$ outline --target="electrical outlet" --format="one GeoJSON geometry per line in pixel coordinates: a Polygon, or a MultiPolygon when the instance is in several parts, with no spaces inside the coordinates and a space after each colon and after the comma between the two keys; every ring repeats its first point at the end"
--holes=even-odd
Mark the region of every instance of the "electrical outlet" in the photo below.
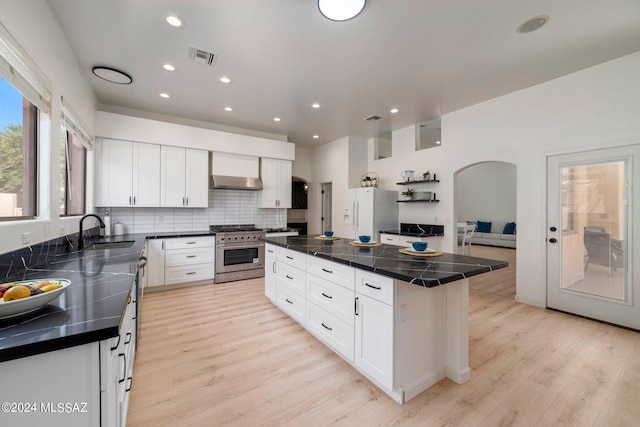
{"type": "Polygon", "coordinates": [[[59,229],[59,234],[60,236],[64,235],[65,229],[65,227],[64,226],[60,226],[59,229]]]}
{"type": "Polygon", "coordinates": [[[29,243],[31,241],[30,238],[30,232],[24,232],[26,233],[22,233],[22,243],[25,244],[29,243]]]}

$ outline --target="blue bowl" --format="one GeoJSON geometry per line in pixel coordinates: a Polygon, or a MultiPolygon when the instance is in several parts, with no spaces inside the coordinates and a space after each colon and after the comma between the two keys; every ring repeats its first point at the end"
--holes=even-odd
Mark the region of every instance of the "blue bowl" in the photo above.
{"type": "Polygon", "coordinates": [[[425,251],[427,248],[427,242],[412,242],[413,249],[416,251],[425,251]]]}
{"type": "Polygon", "coordinates": [[[371,237],[372,236],[364,235],[360,235],[359,238],[360,242],[364,243],[368,243],[370,241],[371,237]]]}
{"type": "Polygon", "coordinates": [[[324,236],[327,237],[332,237],[334,233],[333,231],[324,231],[324,236]]]}

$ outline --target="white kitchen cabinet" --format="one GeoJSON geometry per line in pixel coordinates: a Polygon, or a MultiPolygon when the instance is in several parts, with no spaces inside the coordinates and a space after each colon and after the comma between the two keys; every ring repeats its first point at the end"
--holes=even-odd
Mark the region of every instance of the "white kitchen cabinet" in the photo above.
{"type": "Polygon", "coordinates": [[[96,180],[96,205],[114,207],[132,206],[139,207],[160,207],[160,146],[153,144],[137,143],[128,141],[104,139],[97,145],[96,180]]]}
{"type": "Polygon", "coordinates": [[[161,152],[160,207],[189,207],[193,208],[208,207],[208,152],[201,150],[196,150],[167,146],[161,146],[161,152]]]}
{"type": "Polygon", "coordinates": [[[165,284],[165,264],[164,251],[165,239],[148,239],[146,243],[147,247],[146,255],[147,259],[147,263],[145,267],[146,285],[147,287],[161,286],[165,284]]]}
{"type": "Polygon", "coordinates": [[[135,354],[136,332],[135,316],[136,312],[135,285],[131,291],[122,321],[119,335],[113,338],[12,360],[2,363],[2,388],[10,393],[10,401],[23,403],[32,402],[36,409],[27,414],[19,412],[12,413],[0,412],[0,425],[6,426],[35,425],[78,427],[94,426],[113,427],[125,426],[126,422],[135,354]]]}
{"type": "Polygon", "coordinates": [[[213,282],[214,276],[215,250],[215,239],[211,236],[197,236],[199,237],[165,239],[164,262],[164,280],[166,285],[172,285],[193,282],[209,281],[213,282]]]}
{"type": "Polygon", "coordinates": [[[405,235],[400,235],[384,233],[380,233],[380,243],[406,247],[410,247],[412,241],[418,241],[427,242],[430,249],[441,250],[442,242],[442,236],[436,236],[420,237],[405,235]]]}
{"type": "Polygon", "coordinates": [[[278,247],[276,253],[277,266],[276,269],[276,299],[275,304],[282,310],[302,325],[305,326],[306,310],[306,291],[305,287],[306,279],[306,255],[302,253],[278,247]]]}
{"type": "Polygon", "coordinates": [[[275,302],[276,298],[277,268],[276,255],[277,248],[275,245],[265,244],[265,296],[269,298],[273,302],[275,302]]]}
{"type": "Polygon", "coordinates": [[[374,379],[387,389],[393,390],[393,361],[394,325],[393,306],[381,302],[363,294],[356,292],[355,335],[355,353],[354,362],[357,368],[374,379]]]}
{"type": "Polygon", "coordinates": [[[292,167],[292,162],[288,160],[265,158],[260,158],[260,172],[263,188],[260,192],[260,200],[259,207],[264,208],[291,208],[291,189],[292,167]]]}

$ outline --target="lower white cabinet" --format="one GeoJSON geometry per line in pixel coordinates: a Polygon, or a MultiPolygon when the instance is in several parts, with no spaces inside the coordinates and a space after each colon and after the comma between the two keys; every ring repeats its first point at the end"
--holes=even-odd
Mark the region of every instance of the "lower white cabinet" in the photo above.
{"type": "Polygon", "coordinates": [[[354,328],[353,323],[346,322],[328,311],[323,309],[312,303],[307,302],[307,315],[306,326],[309,331],[324,342],[335,351],[343,356],[344,358],[353,363],[354,359],[354,328]]]}
{"type": "Polygon", "coordinates": [[[215,273],[215,240],[213,236],[198,236],[187,238],[147,239],[147,252],[146,281],[149,288],[166,285],[173,285],[192,282],[213,281],[215,273]]]}
{"type": "Polygon", "coordinates": [[[273,302],[275,302],[276,298],[277,267],[276,256],[276,248],[274,245],[266,244],[265,247],[265,296],[269,298],[273,302]]]}
{"type": "Polygon", "coordinates": [[[113,338],[4,362],[0,364],[2,372],[2,390],[6,392],[5,400],[22,404],[30,403],[30,414],[24,411],[8,412],[0,411],[0,426],[20,426],[25,425],[77,427],[120,427],[126,424],[135,353],[136,335],[136,303],[134,286],[131,291],[118,336],[113,338]]]}

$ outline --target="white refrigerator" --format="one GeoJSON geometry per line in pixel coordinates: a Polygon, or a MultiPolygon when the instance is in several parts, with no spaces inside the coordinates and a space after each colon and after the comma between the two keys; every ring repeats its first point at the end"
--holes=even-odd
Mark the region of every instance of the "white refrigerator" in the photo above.
{"type": "Polygon", "coordinates": [[[398,191],[383,190],[373,187],[362,187],[364,188],[348,189],[346,195],[343,216],[343,237],[356,240],[361,235],[367,235],[371,236],[371,240],[379,241],[380,235],[380,231],[391,230],[395,230],[399,228],[398,217],[398,208],[397,204],[398,196],[398,191]]]}

